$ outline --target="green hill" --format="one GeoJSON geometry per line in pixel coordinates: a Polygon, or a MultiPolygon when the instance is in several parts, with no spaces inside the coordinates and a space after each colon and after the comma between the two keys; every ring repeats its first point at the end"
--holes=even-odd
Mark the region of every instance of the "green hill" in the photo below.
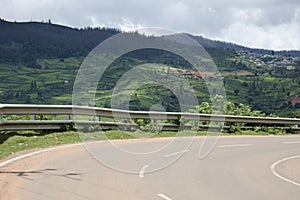
{"type": "MultiPolygon", "coordinates": [[[[72,104],[73,83],[81,63],[86,55],[100,42],[113,35],[119,33],[117,29],[99,28],[90,28],[78,29],[47,23],[28,22],[24,23],[14,23],[0,20],[0,103],[59,104],[72,104]]],[[[206,51],[210,54],[223,76],[228,100],[235,103],[243,103],[268,114],[273,113],[283,116],[297,116],[298,108],[287,105],[286,100],[291,96],[300,95],[299,85],[300,81],[300,72],[298,64],[293,65],[294,69],[290,70],[280,67],[271,67],[271,64],[259,65],[247,57],[239,56],[237,52],[241,47],[237,45],[200,38],[198,36],[194,38],[205,46],[206,51]]],[[[146,49],[129,53],[114,62],[106,72],[106,76],[102,78],[98,84],[98,90],[96,96],[96,106],[110,107],[110,100],[113,93],[113,88],[121,76],[135,66],[148,63],[147,69],[150,74],[145,74],[144,79],[154,73],[158,76],[166,76],[165,69],[193,70],[190,64],[178,56],[160,50],[146,49]],[[160,65],[153,65],[149,63],[160,63],[160,65]]],[[[163,104],[167,111],[179,111],[178,102],[171,91],[161,86],[155,85],[145,85],[134,92],[130,101],[130,109],[137,110],[148,110],[154,104],[163,104]]],[[[200,102],[209,100],[209,95],[205,81],[200,78],[186,76],[197,95],[200,102]]],[[[261,50],[261,53],[271,54],[273,52],[261,50]]],[[[174,83],[180,92],[180,83],[174,83]]],[[[276,53],[281,54],[298,53],[296,52],[276,53]]],[[[245,50],[252,51],[250,48],[245,50]]]]}

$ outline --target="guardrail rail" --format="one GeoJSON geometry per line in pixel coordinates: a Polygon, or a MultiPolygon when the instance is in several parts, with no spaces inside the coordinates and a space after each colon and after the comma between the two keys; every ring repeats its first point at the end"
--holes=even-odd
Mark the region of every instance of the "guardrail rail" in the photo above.
{"type": "Polygon", "coordinates": [[[181,128],[188,129],[193,128],[191,124],[180,124],[180,120],[184,119],[184,121],[195,121],[200,122],[198,126],[203,129],[214,128],[220,131],[220,127],[224,129],[228,129],[228,126],[220,126],[223,122],[242,123],[238,128],[245,129],[252,129],[257,126],[265,126],[274,128],[285,129],[295,132],[299,132],[300,119],[292,118],[281,118],[263,117],[241,116],[220,115],[206,114],[190,113],[168,112],[132,111],[103,108],[66,105],[32,105],[10,104],[0,104],[0,131],[21,130],[63,130],[67,125],[76,124],[77,126],[100,125],[102,130],[117,129],[124,129],[130,127],[138,128],[137,124],[132,122],[132,120],[137,119],[168,120],[174,123],[166,123],[162,124],[162,130],[170,130],[175,131],[181,128]],[[215,123],[215,125],[206,125],[208,121],[215,123]],[[53,116],[51,119],[43,118],[45,116],[53,116]],[[60,119],[64,116],[64,119],[60,119]]]}

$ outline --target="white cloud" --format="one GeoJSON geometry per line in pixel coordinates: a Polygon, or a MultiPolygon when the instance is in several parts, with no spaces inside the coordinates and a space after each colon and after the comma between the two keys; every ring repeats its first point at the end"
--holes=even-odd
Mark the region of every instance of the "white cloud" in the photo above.
{"type": "Polygon", "coordinates": [[[275,25],[270,24],[262,25],[256,22],[259,18],[264,19],[262,11],[258,10],[254,17],[250,16],[256,12],[244,12],[240,13],[236,12],[236,16],[240,16],[241,18],[237,20],[228,27],[222,30],[221,37],[223,39],[252,47],[261,48],[266,48],[279,50],[280,49],[300,49],[300,33],[299,35],[300,27],[300,19],[299,10],[297,10],[289,21],[283,23],[279,23],[275,25]]]}

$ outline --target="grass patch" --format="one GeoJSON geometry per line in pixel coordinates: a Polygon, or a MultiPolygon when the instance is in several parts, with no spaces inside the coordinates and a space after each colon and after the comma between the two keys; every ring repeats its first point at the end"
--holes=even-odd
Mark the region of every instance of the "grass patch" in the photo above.
{"type": "Polygon", "coordinates": [[[4,132],[0,133],[0,159],[1,159],[13,153],[20,151],[37,148],[52,146],[71,143],[80,142],[80,138],[78,136],[77,132],[70,132],[48,133],[39,133],[31,131],[22,131],[18,132],[4,132]]]}
{"type": "Polygon", "coordinates": [[[283,131],[278,130],[278,131],[274,131],[276,130],[278,129],[276,129],[273,131],[268,131],[270,132],[264,131],[260,131],[248,130],[244,130],[240,132],[230,133],[223,133],[221,134],[225,136],[232,135],[230,136],[235,135],[246,135],[259,136],[276,135],[289,135],[283,131]]]}

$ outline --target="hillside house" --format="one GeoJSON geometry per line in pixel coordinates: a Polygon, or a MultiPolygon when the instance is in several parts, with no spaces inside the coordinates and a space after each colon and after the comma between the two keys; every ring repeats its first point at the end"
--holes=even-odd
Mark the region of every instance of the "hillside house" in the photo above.
{"type": "Polygon", "coordinates": [[[288,104],[292,104],[293,108],[297,103],[300,103],[300,97],[296,96],[292,97],[289,97],[286,102],[288,104]]]}

